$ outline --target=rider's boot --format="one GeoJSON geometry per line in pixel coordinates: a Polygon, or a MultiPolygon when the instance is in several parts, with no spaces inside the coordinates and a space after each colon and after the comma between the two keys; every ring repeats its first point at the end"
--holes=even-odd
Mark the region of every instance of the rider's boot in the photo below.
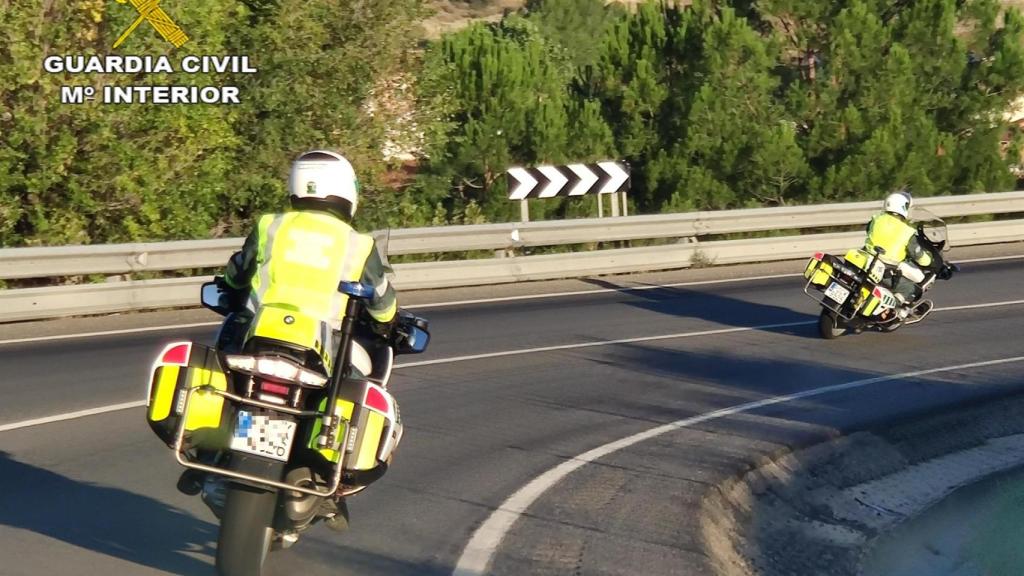
{"type": "Polygon", "coordinates": [[[177,489],[184,494],[191,496],[198,495],[202,491],[205,479],[206,473],[197,469],[187,468],[181,474],[177,482],[177,489]]]}
{"type": "Polygon", "coordinates": [[[341,498],[334,502],[335,510],[327,514],[324,523],[331,530],[339,533],[347,531],[349,527],[349,515],[345,499],[341,498]]]}
{"type": "Polygon", "coordinates": [[[910,311],[910,314],[907,321],[909,323],[915,323],[920,321],[931,312],[934,307],[934,303],[930,300],[923,300],[913,305],[910,311]]]}

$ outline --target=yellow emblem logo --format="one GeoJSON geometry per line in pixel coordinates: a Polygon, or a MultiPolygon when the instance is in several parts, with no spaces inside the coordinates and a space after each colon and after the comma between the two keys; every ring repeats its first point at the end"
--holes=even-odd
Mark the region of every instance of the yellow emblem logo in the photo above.
{"type": "Polygon", "coordinates": [[[148,21],[164,39],[179,48],[190,39],[185,33],[159,5],[160,0],[117,0],[118,3],[124,4],[130,2],[139,14],[135,21],[129,26],[113,45],[114,50],[121,45],[136,28],[144,21],[148,21]]]}

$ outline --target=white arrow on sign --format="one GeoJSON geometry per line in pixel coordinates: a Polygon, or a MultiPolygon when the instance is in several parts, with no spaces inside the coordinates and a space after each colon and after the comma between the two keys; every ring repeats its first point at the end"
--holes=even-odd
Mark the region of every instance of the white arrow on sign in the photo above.
{"type": "Polygon", "coordinates": [[[599,180],[598,176],[584,164],[574,164],[567,166],[580,180],[569,193],[570,196],[583,195],[599,180]]]}
{"type": "Polygon", "coordinates": [[[541,198],[547,198],[556,196],[568,180],[555,166],[542,166],[537,168],[550,182],[541,191],[538,196],[541,198]]]}
{"type": "Polygon", "coordinates": [[[615,162],[601,162],[597,165],[606,172],[611,178],[599,192],[602,193],[610,193],[617,192],[629,177],[629,174],[624,170],[615,162]]]}
{"type": "Polygon", "coordinates": [[[510,193],[509,199],[513,200],[524,200],[537,184],[537,180],[524,168],[510,168],[507,173],[517,180],[518,184],[510,193]]]}

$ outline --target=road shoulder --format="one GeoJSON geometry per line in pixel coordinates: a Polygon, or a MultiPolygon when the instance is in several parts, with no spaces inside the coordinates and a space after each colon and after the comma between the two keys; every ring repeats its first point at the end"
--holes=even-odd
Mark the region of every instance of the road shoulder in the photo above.
{"type": "Polygon", "coordinates": [[[717,574],[728,576],[808,574],[856,576],[871,546],[902,523],[918,515],[960,487],[1024,464],[1024,396],[1015,396],[951,410],[905,423],[856,433],[777,457],[741,476],[728,479],[711,490],[702,509],[701,527],[704,545],[717,574]]]}

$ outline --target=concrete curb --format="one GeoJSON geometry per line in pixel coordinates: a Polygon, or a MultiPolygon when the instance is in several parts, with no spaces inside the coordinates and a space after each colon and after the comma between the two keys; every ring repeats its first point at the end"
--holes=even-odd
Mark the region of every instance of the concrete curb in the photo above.
{"type": "Polygon", "coordinates": [[[709,492],[702,506],[701,528],[703,541],[715,573],[728,576],[774,576],[808,574],[855,576],[873,542],[903,522],[919,514],[957,488],[1024,463],[1024,395],[993,400],[870,431],[859,432],[782,455],[738,477],[730,478],[709,492]]]}

